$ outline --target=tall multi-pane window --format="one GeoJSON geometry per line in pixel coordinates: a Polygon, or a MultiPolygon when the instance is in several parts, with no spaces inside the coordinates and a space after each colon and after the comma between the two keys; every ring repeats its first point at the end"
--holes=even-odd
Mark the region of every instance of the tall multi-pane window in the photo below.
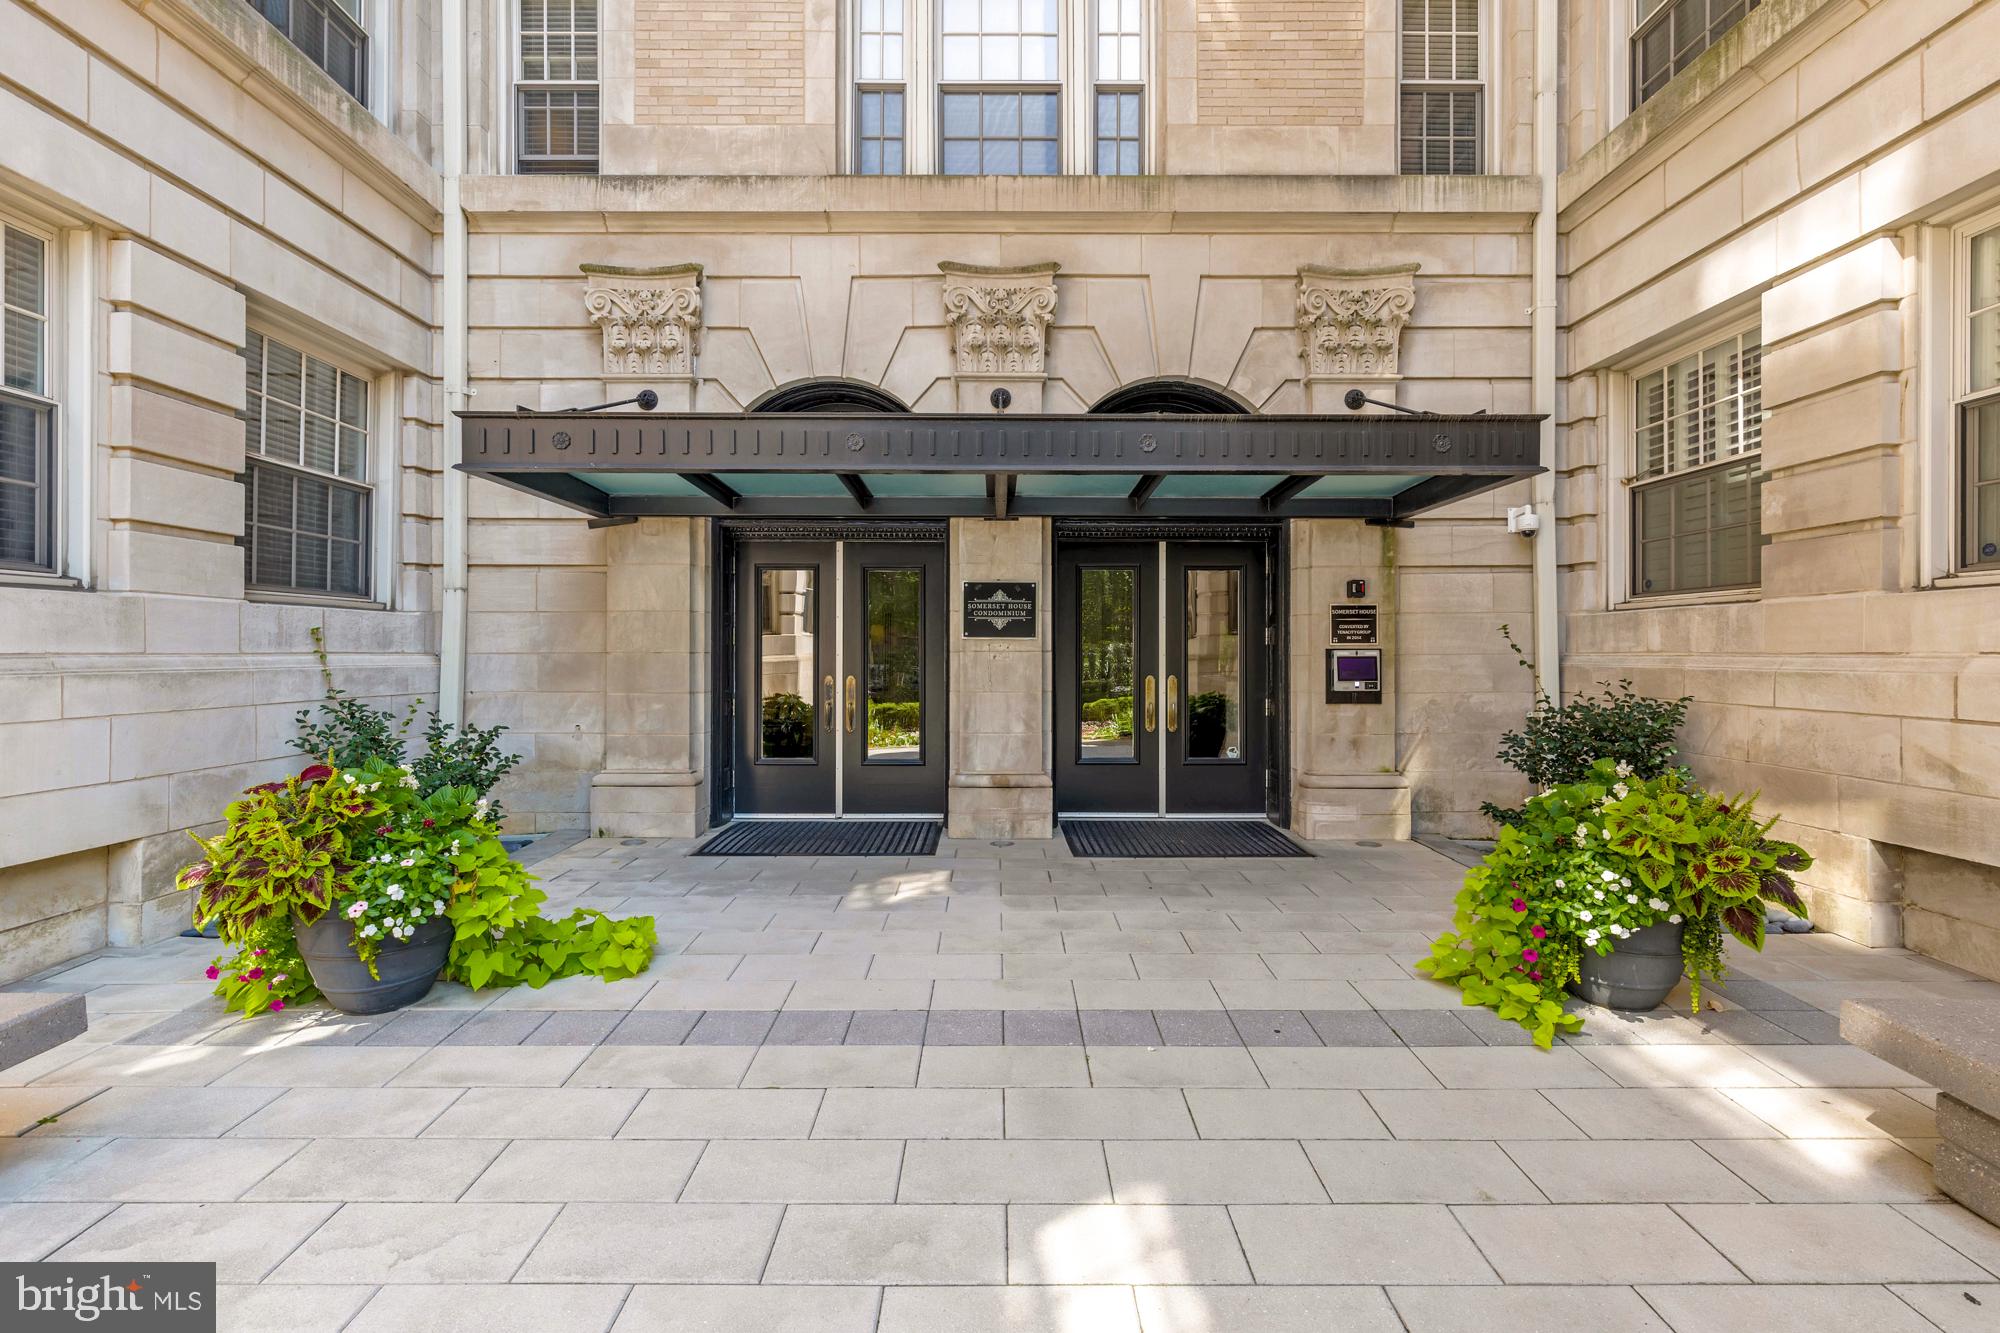
{"type": "Polygon", "coordinates": [[[368,596],[371,505],[367,380],[253,329],[242,352],[246,368],[246,583],[257,589],[357,597],[368,596]]]}
{"type": "Polygon", "coordinates": [[[1144,74],[1141,0],[1094,0],[1096,77],[1093,133],[1097,175],[1137,175],[1142,169],[1141,113],[1144,74]]]}
{"type": "Polygon", "coordinates": [[[11,223],[0,223],[0,388],[0,568],[50,570],[54,563],[54,404],[48,397],[48,259],[45,239],[11,223]]]}
{"type": "Polygon", "coordinates": [[[1635,108],[1657,93],[1671,78],[1695,60],[1750,11],[1758,7],[1760,0],[1631,0],[1637,6],[1632,43],[1632,95],[1635,108]]]}
{"type": "Polygon", "coordinates": [[[861,174],[902,174],[906,168],[905,148],[906,100],[904,0],[859,0],[856,26],[855,87],[856,169],[861,174]]]}
{"type": "Polygon", "coordinates": [[[251,6],[281,31],[313,63],[321,68],[354,98],[365,103],[367,99],[367,35],[362,19],[363,0],[249,0],[251,6]]]}
{"type": "Polygon", "coordinates": [[[1476,174],[1482,169],[1483,107],[1479,21],[1480,0],[1402,0],[1400,114],[1400,170],[1406,174],[1476,174]]]}
{"type": "Polygon", "coordinates": [[[519,64],[516,113],[517,168],[520,173],[595,173],[599,165],[598,0],[519,0],[519,64]]]}
{"type": "Polygon", "coordinates": [[[1960,364],[1953,385],[1961,467],[1963,501],[1961,565],[1968,567],[2000,567],[2000,225],[1964,237],[1960,250],[1962,269],[1959,306],[1960,364]]]}
{"type": "Polygon", "coordinates": [[[1060,123],[1059,0],[942,0],[939,22],[940,168],[944,174],[1044,175],[1060,172],[1060,123]]]}
{"type": "Polygon", "coordinates": [[[1712,341],[1634,378],[1632,478],[1633,593],[1640,596],[1756,586],[1760,579],[1761,408],[1761,350],[1759,330],[1753,328],[1712,341]]]}

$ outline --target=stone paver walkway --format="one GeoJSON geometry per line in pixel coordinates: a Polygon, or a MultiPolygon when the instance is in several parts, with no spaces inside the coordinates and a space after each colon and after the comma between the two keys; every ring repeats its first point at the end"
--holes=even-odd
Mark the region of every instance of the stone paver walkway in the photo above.
{"type": "Polygon", "coordinates": [[[890,860],[693,859],[685,842],[586,840],[538,863],[556,909],[578,904],[657,917],[662,953],[643,978],[478,994],[443,985],[419,1008],[374,1021],[313,1009],[238,1022],[220,1013],[199,973],[215,946],[188,940],[97,956],[26,984],[87,991],[89,1034],[0,1077],[1,1258],[213,1259],[220,1267],[224,1328],[250,1330],[677,1330],[1156,1333],[1499,1328],[1968,1330],[2000,1328],[2000,1232],[1936,1196],[1926,1161],[1935,1132],[1928,1089],[1838,1039],[1833,1011],[1844,998],[1918,993],[2000,999],[2000,988],[1924,959],[1819,936],[1777,938],[1702,1015],[1593,1016],[1588,1032],[1549,1054],[1409,969],[1447,918],[1460,868],[1419,845],[1324,844],[1314,860],[1080,862],[1057,843],[946,842],[937,857],[890,860]]]}

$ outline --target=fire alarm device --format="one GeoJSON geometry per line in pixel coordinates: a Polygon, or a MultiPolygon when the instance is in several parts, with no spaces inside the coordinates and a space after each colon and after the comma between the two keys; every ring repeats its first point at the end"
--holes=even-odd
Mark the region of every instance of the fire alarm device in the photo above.
{"type": "Polygon", "coordinates": [[[1346,596],[1351,599],[1359,599],[1367,596],[1367,584],[1365,579],[1348,579],[1346,583],[1346,596]]]}

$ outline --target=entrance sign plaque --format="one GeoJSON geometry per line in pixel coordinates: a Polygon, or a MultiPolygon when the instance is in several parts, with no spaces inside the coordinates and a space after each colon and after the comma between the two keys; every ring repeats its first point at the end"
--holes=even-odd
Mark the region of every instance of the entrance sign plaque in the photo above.
{"type": "Polygon", "coordinates": [[[1378,637],[1378,623],[1377,608],[1373,605],[1333,605],[1331,609],[1331,643],[1335,645],[1375,644],[1378,637]]]}
{"type": "Polygon", "coordinates": [[[1037,584],[1030,582],[967,582],[962,585],[963,637],[969,639],[1004,638],[1031,639],[1037,637],[1037,584]]]}

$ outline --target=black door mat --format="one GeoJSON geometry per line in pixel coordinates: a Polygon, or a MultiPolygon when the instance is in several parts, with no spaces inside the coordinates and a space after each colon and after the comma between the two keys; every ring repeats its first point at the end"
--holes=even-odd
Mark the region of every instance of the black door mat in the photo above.
{"type": "Polygon", "coordinates": [[[690,853],[702,856],[929,856],[936,852],[942,832],[941,820],[811,819],[736,820],[690,853]]]}
{"type": "Polygon", "coordinates": [[[1063,819],[1059,825],[1074,856],[1085,858],[1193,858],[1308,857],[1312,854],[1266,822],[1250,820],[1063,819]]]}

